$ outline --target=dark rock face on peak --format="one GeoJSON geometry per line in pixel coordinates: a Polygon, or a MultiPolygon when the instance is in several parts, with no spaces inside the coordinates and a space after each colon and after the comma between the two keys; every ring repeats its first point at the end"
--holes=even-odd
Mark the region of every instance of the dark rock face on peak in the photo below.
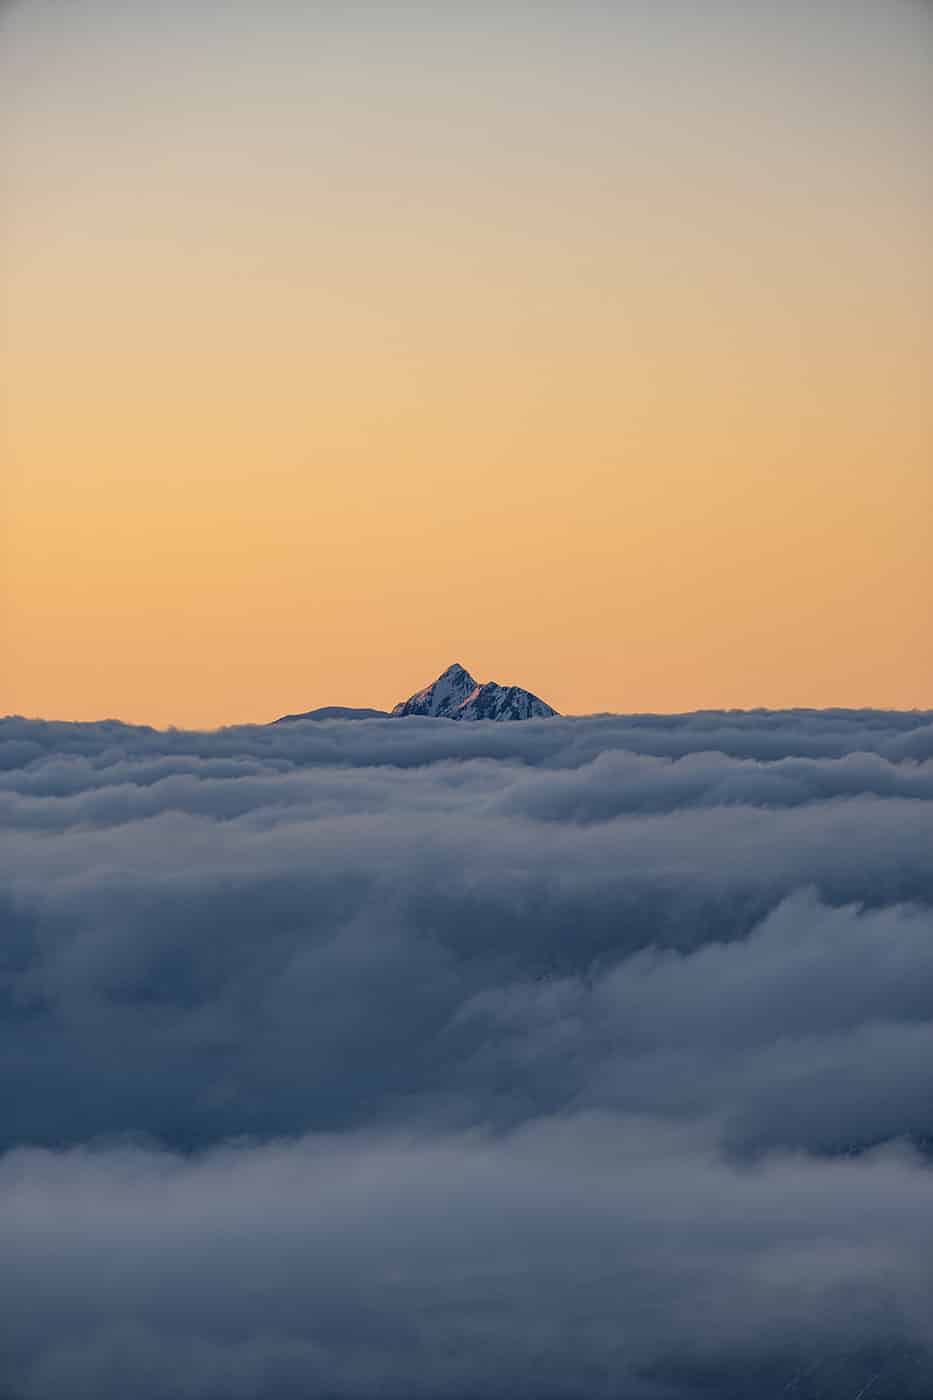
{"type": "Polygon", "coordinates": [[[554,716],[558,713],[533,693],[516,686],[502,686],[492,681],[481,685],[460,665],[455,663],[446,670],[431,684],[394,707],[391,713],[393,717],[423,716],[440,717],[458,720],[521,720],[554,716]]]}

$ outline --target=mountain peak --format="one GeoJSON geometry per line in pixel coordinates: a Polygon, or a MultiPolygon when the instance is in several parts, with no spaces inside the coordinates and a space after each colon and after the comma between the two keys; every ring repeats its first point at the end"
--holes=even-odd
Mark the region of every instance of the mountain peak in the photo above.
{"type": "MultiPolygon", "coordinates": [[[[420,716],[439,717],[457,720],[520,720],[555,716],[557,712],[537,696],[517,686],[502,686],[494,682],[478,683],[460,663],[453,663],[430,684],[393,708],[391,717],[420,716]]],[[[384,710],[335,706],[325,706],[307,712],[286,715],[272,723],[279,724],[307,720],[343,720],[390,717],[384,710]]]]}
{"type": "Polygon", "coordinates": [[[517,720],[554,716],[557,712],[537,696],[517,686],[502,686],[493,681],[479,685],[460,663],[453,663],[436,680],[393,708],[392,717],[422,716],[447,718],[457,720],[517,720]]]}
{"type": "Polygon", "coordinates": [[[476,681],[460,664],[454,663],[434,681],[394,708],[391,712],[393,716],[407,715],[450,716],[477,687],[476,681]]]}

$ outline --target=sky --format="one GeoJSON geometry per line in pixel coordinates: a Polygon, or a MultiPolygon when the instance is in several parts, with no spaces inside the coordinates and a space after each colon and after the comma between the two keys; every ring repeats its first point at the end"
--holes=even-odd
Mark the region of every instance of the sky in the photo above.
{"type": "Polygon", "coordinates": [[[855,1400],[928,1400],[933,1390],[933,865],[933,713],[803,712],[539,719],[517,724],[452,724],[426,719],[291,723],[207,732],[0,719],[0,1081],[8,1087],[0,1120],[0,1372],[5,1400],[512,1400],[855,1400]]]}
{"type": "Polygon", "coordinates": [[[18,0],[0,9],[0,154],[6,207],[2,247],[3,541],[0,712],[214,727],[332,704],[391,706],[456,660],[480,678],[523,684],[567,713],[829,704],[911,707],[932,704],[933,437],[928,400],[933,371],[932,11],[908,0],[787,0],[781,4],[672,0],[403,4],[102,0],[18,0]]]}

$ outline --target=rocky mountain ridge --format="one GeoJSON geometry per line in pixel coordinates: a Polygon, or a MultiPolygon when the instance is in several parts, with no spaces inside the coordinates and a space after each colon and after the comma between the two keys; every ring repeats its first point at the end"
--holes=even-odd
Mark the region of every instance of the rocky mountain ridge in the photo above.
{"type": "Polygon", "coordinates": [[[536,695],[518,686],[504,686],[492,681],[480,685],[460,663],[454,663],[430,684],[399,703],[389,712],[376,709],[333,706],[322,707],[306,712],[284,716],[272,723],[280,724],[303,720],[433,717],[464,721],[484,720],[509,721],[556,716],[558,712],[536,695]]]}
{"type": "Polygon", "coordinates": [[[557,712],[539,697],[519,686],[502,686],[495,682],[478,683],[458,662],[449,667],[431,684],[395,706],[391,712],[393,717],[423,716],[441,717],[457,720],[520,720],[555,716],[557,712]]]}

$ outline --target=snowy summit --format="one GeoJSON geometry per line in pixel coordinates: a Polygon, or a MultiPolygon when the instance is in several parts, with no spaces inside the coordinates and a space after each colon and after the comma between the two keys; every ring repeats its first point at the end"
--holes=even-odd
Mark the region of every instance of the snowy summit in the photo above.
{"type": "Polygon", "coordinates": [[[480,685],[460,664],[453,664],[432,683],[394,707],[391,713],[393,717],[420,716],[440,717],[458,720],[520,720],[554,716],[558,713],[533,693],[516,686],[502,686],[492,681],[480,685]]]}

